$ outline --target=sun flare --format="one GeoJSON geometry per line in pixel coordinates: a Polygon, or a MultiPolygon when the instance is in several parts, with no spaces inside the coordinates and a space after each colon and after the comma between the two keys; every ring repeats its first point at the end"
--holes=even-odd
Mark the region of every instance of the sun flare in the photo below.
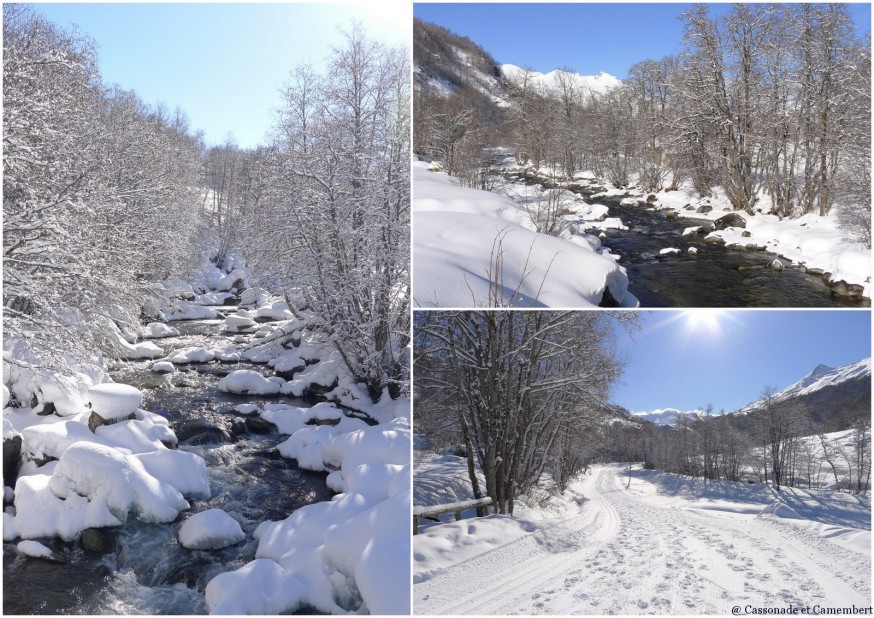
{"type": "Polygon", "coordinates": [[[724,312],[717,309],[692,309],[684,312],[685,321],[688,328],[694,332],[702,331],[706,331],[712,334],[716,334],[721,333],[721,323],[724,312]]]}

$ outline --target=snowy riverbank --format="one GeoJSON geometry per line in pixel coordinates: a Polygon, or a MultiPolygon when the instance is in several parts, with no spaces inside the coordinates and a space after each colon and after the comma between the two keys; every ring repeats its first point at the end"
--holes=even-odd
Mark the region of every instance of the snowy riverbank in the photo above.
{"type": "MultiPolygon", "coordinates": [[[[419,161],[413,164],[414,301],[417,307],[524,306],[563,308],[585,308],[602,304],[607,289],[614,301],[622,306],[636,306],[636,300],[628,291],[628,280],[624,270],[593,235],[582,233],[579,227],[568,226],[559,236],[539,233],[530,213],[536,208],[531,195],[526,196],[516,187],[514,197],[457,186],[455,180],[428,163],[419,161]]],[[[572,196],[563,196],[573,204],[580,203],[572,196]]],[[[594,219],[600,218],[601,213],[591,213],[594,219]]]]}
{"type": "MultiPolygon", "coordinates": [[[[239,524],[254,525],[221,492],[210,466],[223,462],[209,449],[222,449],[235,435],[276,431],[286,437],[276,445],[277,455],[295,460],[299,469],[326,473],[333,499],[303,506],[278,521],[261,521],[252,534],[258,547],[252,560],[236,554],[203,588],[195,584],[172,594],[202,598],[190,606],[217,613],[273,614],[309,608],[327,613],[366,612],[381,614],[408,614],[410,605],[404,582],[409,580],[410,451],[409,400],[392,400],[386,391],[376,403],[351,375],[339,355],[305,314],[295,318],[283,300],[257,288],[247,288],[245,269],[211,269],[192,284],[169,282],[177,297],[163,312],[164,321],[205,320],[224,335],[218,339],[197,338],[200,346],[163,321],[150,323],[124,339],[128,356],[142,373],[149,366],[162,388],[193,390],[186,373],[194,368],[219,390],[244,402],[226,415],[229,425],[210,425],[220,404],[213,401],[210,417],[182,423],[188,435],[192,426],[216,444],[190,440],[180,446],[180,425],[163,410],[146,409],[140,389],[110,381],[109,370],[125,369],[126,364],[108,367],[98,362],[63,373],[38,367],[36,357],[15,354],[16,342],[7,342],[8,361],[4,363],[4,481],[4,543],[14,543],[21,555],[62,560],[74,558],[84,535],[135,520],[169,527],[187,552],[210,551],[248,541],[239,524]],[[300,396],[322,403],[302,405],[300,396]],[[241,369],[221,369],[229,364],[240,364],[241,369]]],[[[238,457],[229,453],[223,457],[229,463],[238,457]]]]}

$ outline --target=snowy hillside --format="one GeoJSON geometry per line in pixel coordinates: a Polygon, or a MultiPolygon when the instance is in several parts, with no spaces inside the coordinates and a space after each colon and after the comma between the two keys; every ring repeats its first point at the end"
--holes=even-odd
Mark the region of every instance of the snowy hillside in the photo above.
{"type": "MultiPolygon", "coordinates": [[[[569,79],[570,83],[584,95],[589,94],[600,95],[620,86],[622,82],[619,78],[602,71],[596,75],[581,75],[576,73],[559,70],[554,70],[545,74],[533,71],[529,72],[529,78],[540,88],[543,93],[553,93],[558,94],[560,86],[560,80],[564,78],[569,79]]],[[[526,70],[511,64],[502,64],[501,69],[505,79],[515,81],[523,77],[526,70]]]]}
{"type": "MultiPolygon", "coordinates": [[[[871,357],[860,361],[837,368],[833,368],[820,364],[799,381],[789,386],[776,394],[775,400],[781,401],[799,397],[806,397],[830,387],[835,387],[866,378],[870,379],[871,373],[871,357]]],[[[757,401],[743,407],[738,413],[747,414],[761,408],[761,404],[757,401]]]]}

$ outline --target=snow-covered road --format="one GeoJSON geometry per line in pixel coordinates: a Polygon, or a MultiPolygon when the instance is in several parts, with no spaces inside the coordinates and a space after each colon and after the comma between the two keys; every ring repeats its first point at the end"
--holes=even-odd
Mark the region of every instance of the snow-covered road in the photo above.
{"type": "MultiPolygon", "coordinates": [[[[856,530],[806,519],[782,519],[774,516],[756,517],[763,505],[738,500],[738,495],[725,495],[725,500],[688,501],[688,496],[678,497],[674,486],[660,482],[664,477],[640,471],[631,474],[630,486],[623,465],[597,466],[577,487],[586,499],[578,515],[538,527],[535,531],[457,563],[421,574],[414,587],[415,614],[569,614],[730,613],[733,606],[774,607],[785,606],[866,607],[871,604],[870,530],[856,530]]],[[[476,526],[476,519],[441,526],[476,526]]]]}

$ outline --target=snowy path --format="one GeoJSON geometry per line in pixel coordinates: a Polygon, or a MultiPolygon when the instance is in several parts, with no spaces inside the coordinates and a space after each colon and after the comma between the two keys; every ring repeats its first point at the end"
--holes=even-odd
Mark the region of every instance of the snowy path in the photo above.
{"type": "Polygon", "coordinates": [[[596,467],[581,488],[587,499],[580,514],[437,572],[413,587],[416,614],[569,614],[730,613],[732,606],[776,607],[789,605],[870,606],[870,557],[823,538],[810,523],[677,506],[677,501],[658,493],[656,485],[634,477],[628,490],[623,466],[596,467]]]}

